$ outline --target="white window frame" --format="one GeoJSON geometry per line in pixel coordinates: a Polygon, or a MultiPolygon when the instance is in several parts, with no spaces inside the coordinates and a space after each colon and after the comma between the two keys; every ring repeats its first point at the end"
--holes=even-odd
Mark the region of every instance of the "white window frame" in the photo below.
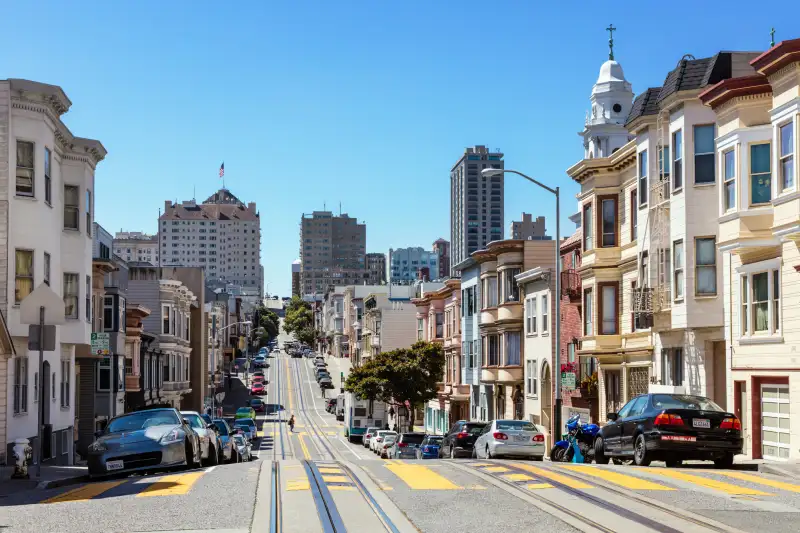
{"type": "Polygon", "coordinates": [[[168,304],[162,304],[161,321],[161,335],[170,335],[171,333],[170,327],[171,323],[171,312],[172,306],[168,304]],[[166,318],[167,329],[164,328],[165,318],[166,318]]]}
{"type": "MultiPolygon", "coordinates": [[[[789,405],[789,410],[791,413],[791,397],[785,400],[781,398],[781,392],[785,391],[787,394],[791,394],[788,385],[780,384],[773,384],[763,383],[759,391],[760,395],[762,418],[757,421],[758,427],[758,431],[761,432],[762,454],[767,458],[786,461],[786,457],[775,456],[763,454],[764,445],[787,450],[791,448],[789,444],[767,440],[764,436],[764,420],[765,412],[763,408],[764,403],[764,389],[775,389],[778,394],[778,398],[773,401],[767,403],[774,403],[779,406],[782,405],[789,405]]],[[[766,426],[768,430],[780,434],[787,434],[791,435],[791,417],[790,413],[771,412],[766,412],[769,417],[789,420],[789,428],[781,428],[773,426],[766,426]]],[[[781,407],[778,407],[779,412],[781,407]]]]}
{"type": "Polygon", "coordinates": [[[110,295],[103,295],[103,331],[108,332],[115,331],[114,324],[114,307],[115,309],[114,301],[114,297],[110,295]],[[111,310],[111,318],[110,323],[107,324],[105,320],[107,310],[111,310]]]}
{"type": "Polygon", "coordinates": [[[672,173],[672,192],[675,193],[683,189],[684,183],[684,175],[683,152],[684,145],[683,138],[683,129],[677,129],[671,133],[671,144],[673,172],[672,173]],[[680,147],[676,149],[676,139],[680,136],[680,147]],[[680,180],[680,184],[676,186],[675,181],[678,177],[680,180]],[[675,170],[676,166],[679,170],[675,170]]]}
{"type": "Polygon", "coordinates": [[[36,143],[25,139],[21,139],[17,138],[15,144],[14,153],[16,161],[15,166],[15,183],[14,187],[15,191],[15,196],[30,198],[35,198],[36,187],[35,186],[35,165],[36,143]],[[31,145],[32,155],[32,166],[28,167],[20,166],[19,160],[16,156],[18,149],[20,143],[31,145]],[[30,193],[26,192],[20,192],[17,186],[18,175],[20,170],[23,170],[30,173],[30,193]]]}
{"type": "Polygon", "coordinates": [[[778,179],[777,184],[778,190],[778,194],[796,189],[797,164],[797,160],[794,156],[797,148],[797,130],[794,119],[790,119],[778,124],[776,129],[777,131],[776,156],[778,160],[777,168],[778,172],[778,179]],[[781,154],[782,146],[782,138],[781,129],[789,124],[792,136],[791,152],[784,155],[781,154]],[[784,187],[785,179],[782,163],[786,160],[792,160],[792,174],[790,177],[791,183],[784,187]]]}
{"type": "Polygon", "coordinates": [[[28,369],[29,359],[25,356],[18,356],[13,358],[11,364],[14,374],[12,404],[14,415],[23,415],[28,413],[28,369]]]}
{"type": "Polygon", "coordinates": [[[780,291],[783,294],[781,263],[781,257],[740,266],[736,270],[738,277],[738,287],[739,337],[739,344],[755,344],[783,342],[783,336],[780,322],[783,316],[781,294],[776,299],[774,292],[774,277],[777,272],[780,291]],[[768,329],[764,332],[756,332],[754,327],[755,321],[752,292],[753,288],[753,274],[766,273],[768,286],[768,329]]]}
{"type": "Polygon", "coordinates": [[[15,285],[17,280],[20,279],[30,280],[31,286],[30,292],[23,297],[17,300],[16,287],[15,288],[14,303],[15,307],[21,305],[22,300],[36,289],[35,282],[35,251],[32,249],[27,249],[17,248],[15,250],[14,259],[15,285]],[[30,274],[21,274],[16,270],[17,256],[20,253],[29,254],[31,266],[30,269],[30,274]]]}
{"type": "Polygon", "coordinates": [[[527,374],[526,385],[526,395],[531,397],[534,399],[538,399],[538,360],[527,360],[528,367],[526,370],[527,374]]]}
{"type": "Polygon", "coordinates": [[[685,272],[686,252],[684,240],[681,239],[673,241],[673,273],[674,301],[683,301],[685,294],[685,272]],[[676,251],[680,248],[681,252],[679,255],[676,251]],[[681,259],[679,265],[679,258],[681,259]]]}
{"type": "Polygon", "coordinates": [[[70,405],[71,363],[70,359],[61,359],[61,370],[60,393],[61,393],[60,404],[61,408],[69,408],[70,405]]]}
{"type": "Polygon", "coordinates": [[[538,334],[538,299],[535,295],[527,299],[528,307],[528,335],[534,336],[538,334]]]}
{"type": "Polygon", "coordinates": [[[723,213],[736,210],[738,202],[737,177],[738,177],[738,159],[735,147],[731,147],[722,151],[720,164],[722,169],[722,178],[723,182],[722,193],[722,201],[723,213]],[[727,171],[728,167],[726,163],[726,159],[729,154],[733,157],[733,172],[732,176],[727,176],[727,171]],[[733,190],[733,200],[731,205],[728,205],[728,199],[727,190],[730,186],[733,190]]]}
{"type": "Polygon", "coordinates": [[[594,336],[594,330],[593,323],[594,291],[591,287],[583,290],[583,332],[584,336],[594,336]]]}
{"type": "Polygon", "coordinates": [[[80,316],[80,276],[78,273],[70,272],[63,272],[63,284],[62,289],[63,299],[65,303],[65,310],[66,312],[67,298],[74,298],[74,314],[66,314],[66,318],[71,319],[78,319],[80,316]],[[68,285],[67,280],[67,275],[75,278],[75,294],[67,294],[66,291],[68,285]]]}
{"type": "Polygon", "coordinates": [[[80,231],[80,188],[78,185],[66,184],[63,185],[63,195],[64,201],[63,210],[64,208],[63,225],[64,229],[72,231],[80,231]],[[73,190],[73,188],[76,192],[75,204],[67,204],[67,189],[73,190]],[[73,227],[67,224],[67,213],[74,213],[75,226],[73,227]]]}
{"type": "Polygon", "coordinates": [[[644,207],[648,204],[649,196],[649,157],[648,150],[644,149],[638,153],[637,164],[637,187],[639,196],[638,199],[638,207],[640,208],[644,207]]]}
{"type": "Polygon", "coordinates": [[[548,318],[549,314],[548,305],[548,294],[542,294],[541,297],[542,317],[541,324],[541,332],[543,336],[549,333],[548,324],[548,318]]]}

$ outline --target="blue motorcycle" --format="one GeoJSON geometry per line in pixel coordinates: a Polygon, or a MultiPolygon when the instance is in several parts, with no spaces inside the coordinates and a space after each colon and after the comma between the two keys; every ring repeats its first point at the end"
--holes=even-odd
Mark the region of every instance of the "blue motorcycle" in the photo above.
{"type": "Polygon", "coordinates": [[[557,462],[590,463],[594,460],[594,441],[596,434],[600,431],[600,427],[595,424],[582,424],[580,421],[580,415],[576,414],[569,418],[566,425],[567,431],[562,440],[556,442],[550,452],[550,461],[557,462]]]}

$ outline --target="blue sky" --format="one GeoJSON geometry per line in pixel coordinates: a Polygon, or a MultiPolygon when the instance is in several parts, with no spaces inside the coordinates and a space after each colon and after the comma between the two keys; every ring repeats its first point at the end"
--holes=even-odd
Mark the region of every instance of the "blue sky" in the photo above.
{"type": "MultiPolygon", "coordinates": [[[[566,218],[576,210],[575,187],[563,172],[583,155],[579,137],[590,91],[608,51],[606,27],[614,22],[616,55],[636,93],[659,84],[684,53],[705,57],[721,50],[766,50],[772,25],[778,39],[797,38],[798,2],[772,2],[768,10],[752,9],[752,2],[727,1],[723,10],[712,2],[672,2],[669,9],[650,14],[641,2],[560,2],[544,8],[531,1],[274,1],[223,3],[176,1],[78,2],[14,2],[4,6],[6,53],[0,57],[0,78],[25,78],[60,85],[74,103],[64,121],[76,135],[100,139],[109,152],[96,173],[96,218],[106,229],[155,231],[158,211],[165,200],[203,199],[221,186],[217,170],[224,159],[227,187],[244,201],[257,201],[262,219],[262,259],[270,292],[288,296],[291,263],[297,256],[300,213],[339,208],[367,224],[367,251],[388,252],[389,247],[428,246],[438,237],[449,238],[449,169],[466,147],[479,143],[504,151],[507,166],[563,188],[562,233],[569,234],[574,227],[566,218]]],[[[514,176],[507,176],[504,228],[523,211],[547,216],[550,233],[555,231],[552,199],[514,176]]]]}

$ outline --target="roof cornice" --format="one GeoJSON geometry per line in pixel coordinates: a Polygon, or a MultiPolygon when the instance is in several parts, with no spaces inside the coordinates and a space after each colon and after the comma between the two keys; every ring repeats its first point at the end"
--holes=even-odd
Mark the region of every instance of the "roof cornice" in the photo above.
{"type": "Polygon", "coordinates": [[[800,62],[800,39],[794,39],[780,42],[751,61],[750,65],[760,73],[766,76],[772,75],[791,63],[800,62]]]}
{"type": "Polygon", "coordinates": [[[706,105],[716,109],[720,106],[738,97],[762,94],[768,94],[772,92],[772,88],[766,76],[762,74],[726,79],[708,88],[698,95],[701,101],[706,105]]]}

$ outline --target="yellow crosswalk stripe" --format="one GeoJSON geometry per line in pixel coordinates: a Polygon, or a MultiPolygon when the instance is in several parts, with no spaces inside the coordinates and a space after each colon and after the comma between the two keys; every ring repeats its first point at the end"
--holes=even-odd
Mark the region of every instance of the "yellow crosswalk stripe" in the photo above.
{"type": "Polygon", "coordinates": [[[644,479],[608,470],[586,465],[575,465],[558,465],[562,468],[593,477],[630,489],[637,490],[671,491],[676,489],[644,479]]]}
{"type": "Polygon", "coordinates": [[[350,481],[348,477],[343,475],[323,475],[322,478],[327,483],[346,483],[350,481]]]}
{"type": "Polygon", "coordinates": [[[136,496],[143,497],[177,495],[186,494],[197,480],[204,475],[205,472],[191,472],[185,474],[171,475],[163,477],[159,480],[149,485],[136,496]]]}
{"type": "Polygon", "coordinates": [[[309,490],[310,486],[308,479],[300,479],[296,480],[287,481],[286,491],[290,491],[309,490]]]}
{"type": "Polygon", "coordinates": [[[514,465],[518,468],[533,473],[539,477],[546,478],[571,488],[578,489],[588,489],[593,486],[583,482],[561,474],[545,469],[535,467],[527,464],[520,463],[514,465]]]}
{"type": "Polygon", "coordinates": [[[552,485],[548,483],[536,483],[532,484],[527,484],[527,489],[530,490],[536,490],[540,489],[553,488],[553,485],[552,485]]]}
{"type": "Polygon", "coordinates": [[[462,488],[429,468],[419,465],[396,462],[384,465],[388,469],[408,485],[411,489],[424,490],[457,490],[462,488]]]}
{"type": "Polygon", "coordinates": [[[125,482],[126,481],[110,481],[106,482],[92,483],[73,489],[45,500],[41,503],[58,503],[89,500],[125,482]]]}
{"type": "Polygon", "coordinates": [[[482,469],[486,472],[493,473],[508,472],[509,470],[508,468],[500,466],[492,466],[482,469]]]}
{"type": "Polygon", "coordinates": [[[792,492],[800,493],[800,486],[784,482],[774,480],[750,474],[740,472],[724,471],[712,471],[714,473],[740,480],[746,481],[792,492]]]}
{"type": "Polygon", "coordinates": [[[673,470],[669,470],[660,468],[648,468],[647,472],[657,475],[687,482],[724,492],[733,495],[754,495],[765,496],[770,494],[759,490],[743,487],[699,476],[673,470]]]}
{"type": "Polygon", "coordinates": [[[342,470],[339,468],[324,467],[320,467],[318,471],[322,474],[342,474],[342,470]]]}
{"type": "Polygon", "coordinates": [[[526,474],[514,473],[506,474],[501,477],[509,481],[526,481],[533,480],[534,478],[526,474]]]}

